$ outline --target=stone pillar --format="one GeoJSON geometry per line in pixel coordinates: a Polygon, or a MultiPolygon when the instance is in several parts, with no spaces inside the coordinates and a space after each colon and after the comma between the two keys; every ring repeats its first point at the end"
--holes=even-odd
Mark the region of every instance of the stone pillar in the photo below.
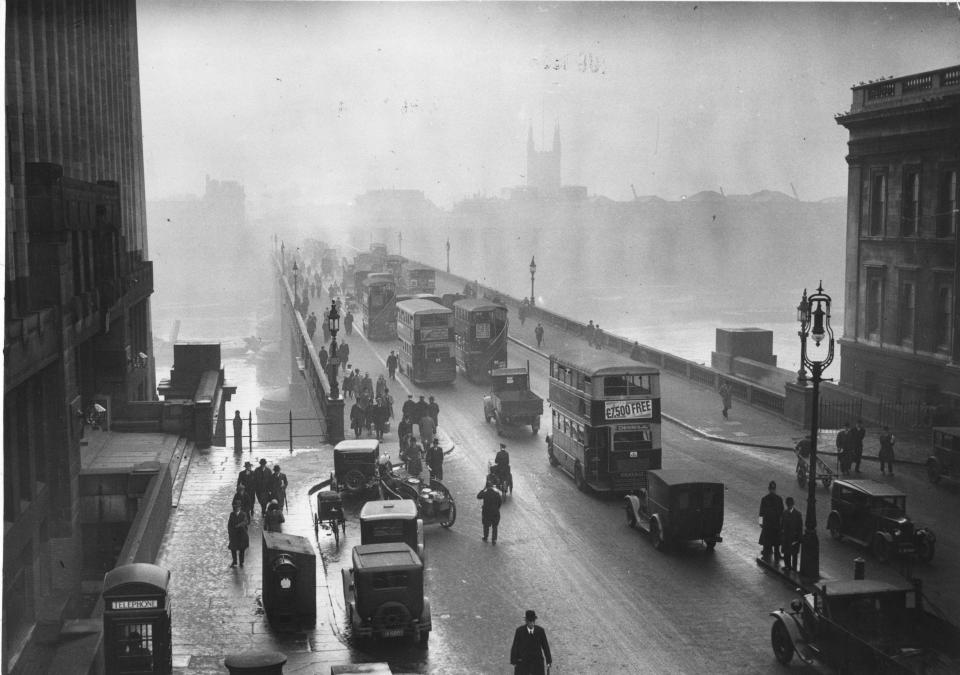
{"type": "Polygon", "coordinates": [[[792,382],[787,382],[785,388],[784,415],[789,419],[801,425],[804,429],[808,429],[811,423],[812,405],[812,387],[792,382]]]}

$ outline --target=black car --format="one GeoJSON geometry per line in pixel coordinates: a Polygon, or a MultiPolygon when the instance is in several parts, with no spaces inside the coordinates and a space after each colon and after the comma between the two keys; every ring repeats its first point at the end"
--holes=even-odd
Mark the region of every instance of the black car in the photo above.
{"type": "Polygon", "coordinates": [[[906,513],[906,495],[895,487],[867,479],[844,479],[833,482],[831,498],[831,509],[827,522],[827,529],[835,539],[846,538],[870,549],[881,563],[893,556],[915,556],[923,562],[929,562],[934,556],[936,538],[933,532],[927,528],[915,526],[906,513]]]}
{"type": "Polygon", "coordinates": [[[920,585],[895,585],[876,580],[826,581],[816,585],[814,592],[792,601],[790,610],[781,609],[771,613],[775,620],[771,628],[771,642],[776,659],[783,664],[789,664],[795,656],[819,672],[830,668],[832,672],[861,674],[957,672],[957,631],[948,622],[925,609],[920,585]]]}

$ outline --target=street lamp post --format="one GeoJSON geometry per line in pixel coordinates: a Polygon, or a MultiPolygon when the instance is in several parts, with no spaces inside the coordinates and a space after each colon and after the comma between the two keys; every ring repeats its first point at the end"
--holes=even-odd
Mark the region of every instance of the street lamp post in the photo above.
{"type": "MultiPolygon", "coordinates": [[[[797,319],[801,326],[801,330],[797,332],[803,344],[805,337],[803,330],[803,326],[805,321],[808,310],[808,299],[805,289],[800,302],[797,308],[797,319]]],[[[798,371],[797,384],[804,385],[807,381],[804,361],[801,354],[800,366],[798,371]]]]}
{"type": "Polygon", "coordinates": [[[299,304],[298,287],[299,269],[296,260],[294,260],[292,268],[294,284],[294,306],[296,310],[299,304]]]}
{"type": "Polygon", "coordinates": [[[805,290],[798,312],[801,327],[799,333],[801,341],[801,369],[805,366],[810,370],[812,386],[810,450],[808,480],[808,493],[805,528],[801,546],[800,575],[807,579],[819,580],[819,542],[816,530],[816,486],[819,392],[822,373],[832,362],[834,355],[834,337],[830,322],[831,297],[823,292],[822,281],[816,292],[807,297],[805,290]],[[812,338],[815,347],[808,349],[807,337],[812,338]]]}
{"type": "Polygon", "coordinates": [[[327,375],[330,389],[326,403],[327,413],[327,428],[328,442],[334,445],[344,439],[344,427],[343,418],[344,402],[340,395],[338,383],[339,363],[336,338],[339,328],[339,321],[340,317],[336,307],[336,302],[332,300],[330,309],[327,316],[328,326],[331,335],[330,352],[327,367],[327,375]]]}
{"type": "Polygon", "coordinates": [[[535,304],[535,298],[534,285],[536,268],[535,257],[531,257],[531,262],[529,266],[531,278],[531,285],[530,304],[532,308],[535,304]]]}

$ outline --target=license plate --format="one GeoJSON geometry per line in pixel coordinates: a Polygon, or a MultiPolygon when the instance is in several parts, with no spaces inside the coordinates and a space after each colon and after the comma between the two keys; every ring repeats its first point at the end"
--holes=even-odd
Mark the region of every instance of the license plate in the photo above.
{"type": "Polygon", "coordinates": [[[402,637],[404,633],[403,629],[386,629],[382,631],[382,636],[386,638],[395,637],[402,637]]]}

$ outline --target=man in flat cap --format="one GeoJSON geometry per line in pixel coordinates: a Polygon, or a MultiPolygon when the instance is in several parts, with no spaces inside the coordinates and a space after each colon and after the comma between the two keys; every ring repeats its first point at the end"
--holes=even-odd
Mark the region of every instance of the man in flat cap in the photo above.
{"type": "Polygon", "coordinates": [[[510,655],[510,662],[514,667],[514,675],[544,675],[545,671],[549,672],[552,662],[551,654],[545,631],[542,627],[536,625],[537,617],[535,610],[525,610],[525,623],[516,629],[510,655]]]}

